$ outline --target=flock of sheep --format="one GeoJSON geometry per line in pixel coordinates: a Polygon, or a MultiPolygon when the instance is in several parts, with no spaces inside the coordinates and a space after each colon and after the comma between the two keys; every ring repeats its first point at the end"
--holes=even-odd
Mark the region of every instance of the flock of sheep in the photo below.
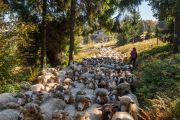
{"type": "Polygon", "coordinates": [[[32,85],[24,84],[20,93],[6,93],[0,94],[0,120],[148,120],[149,118],[143,110],[139,108],[139,104],[136,96],[132,93],[136,86],[137,82],[136,76],[132,75],[132,65],[123,65],[123,55],[114,52],[109,48],[102,48],[99,55],[95,57],[85,59],[81,62],[72,62],[67,68],[60,70],[53,68],[49,68],[45,70],[41,71],[37,77],[38,84],[32,85]]]}

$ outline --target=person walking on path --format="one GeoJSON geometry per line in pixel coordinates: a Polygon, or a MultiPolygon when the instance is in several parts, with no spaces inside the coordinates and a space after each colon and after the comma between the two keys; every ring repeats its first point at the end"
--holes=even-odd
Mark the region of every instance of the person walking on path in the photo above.
{"type": "Polygon", "coordinates": [[[136,63],[135,65],[137,57],[137,53],[136,48],[133,48],[133,49],[130,54],[131,58],[130,56],[130,63],[133,64],[133,67],[136,67],[136,63]]]}

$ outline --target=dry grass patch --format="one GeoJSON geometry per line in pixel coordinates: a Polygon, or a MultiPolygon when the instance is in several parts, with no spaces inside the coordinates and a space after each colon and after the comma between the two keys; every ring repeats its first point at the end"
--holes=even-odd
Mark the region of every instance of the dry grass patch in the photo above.
{"type": "Polygon", "coordinates": [[[154,48],[164,46],[168,44],[166,43],[162,43],[164,42],[159,41],[159,45],[157,47],[157,39],[155,38],[153,39],[147,40],[140,42],[132,43],[122,46],[119,47],[117,46],[113,48],[115,51],[120,52],[127,54],[127,57],[130,57],[130,52],[134,46],[137,50],[138,54],[139,54],[146,51],[151,50],[154,48]]]}

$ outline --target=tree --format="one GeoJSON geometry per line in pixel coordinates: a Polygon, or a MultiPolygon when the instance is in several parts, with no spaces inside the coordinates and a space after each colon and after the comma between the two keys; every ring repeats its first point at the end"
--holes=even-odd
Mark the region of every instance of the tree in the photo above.
{"type": "Polygon", "coordinates": [[[180,35],[180,0],[176,0],[176,13],[174,25],[174,37],[173,44],[174,48],[173,46],[173,52],[176,53],[178,52],[178,48],[180,35]]]}
{"type": "Polygon", "coordinates": [[[41,51],[41,69],[45,67],[46,65],[46,21],[47,7],[47,0],[43,0],[43,6],[42,21],[42,36],[41,51]]]}
{"type": "Polygon", "coordinates": [[[134,42],[139,40],[140,36],[143,32],[143,21],[141,19],[140,15],[138,11],[134,11],[132,12],[131,13],[131,14],[124,17],[124,18],[120,23],[121,32],[119,33],[118,38],[118,43],[119,45],[123,45],[130,42],[134,42]]]}
{"type": "Polygon", "coordinates": [[[74,34],[75,20],[75,2],[76,4],[75,0],[71,0],[71,6],[70,21],[70,39],[69,46],[70,44],[69,49],[69,63],[68,63],[69,65],[71,61],[73,61],[74,46],[74,34]]]}

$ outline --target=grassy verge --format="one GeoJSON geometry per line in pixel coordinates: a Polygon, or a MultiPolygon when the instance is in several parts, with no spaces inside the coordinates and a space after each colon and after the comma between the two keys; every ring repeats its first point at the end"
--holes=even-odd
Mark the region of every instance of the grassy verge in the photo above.
{"type": "Polygon", "coordinates": [[[171,54],[172,48],[172,46],[167,44],[167,45],[159,47],[157,47],[151,50],[147,51],[145,51],[139,54],[138,63],[138,69],[135,70],[135,74],[136,74],[139,80],[139,84],[138,84],[136,93],[141,104],[144,108],[149,108],[147,109],[150,113],[150,114],[156,118],[168,120],[176,117],[177,118],[179,119],[180,115],[180,109],[179,105],[180,95],[180,83],[180,55],[178,54],[175,55],[171,54]]]}

